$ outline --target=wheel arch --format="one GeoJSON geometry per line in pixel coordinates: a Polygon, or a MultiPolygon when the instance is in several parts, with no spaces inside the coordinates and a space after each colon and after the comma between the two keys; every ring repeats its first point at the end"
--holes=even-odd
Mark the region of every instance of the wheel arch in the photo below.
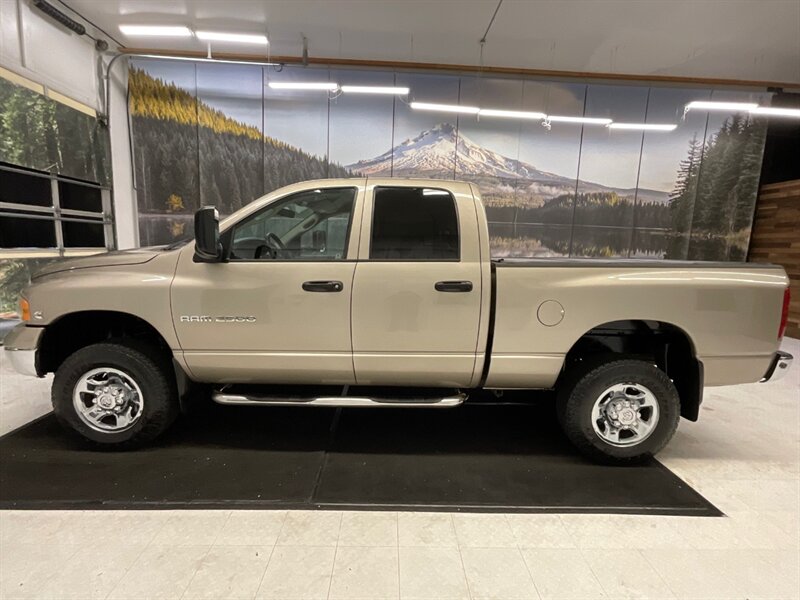
{"type": "Polygon", "coordinates": [[[592,327],[576,340],[566,355],[563,374],[578,368],[583,364],[594,363],[605,360],[614,355],[636,356],[654,360],[655,365],[669,376],[677,390],[681,401],[681,416],[692,421],[698,420],[703,390],[703,364],[697,357],[695,343],[685,329],[670,322],[638,319],[605,322],[592,327]]]}
{"type": "Polygon", "coordinates": [[[167,356],[172,357],[172,351],[164,335],[155,327],[144,319],[130,313],[110,310],[88,310],[67,313],[46,326],[38,349],[37,364],[41,373],[55,372],[68,356],[83,347],[115,338],[133,338],[150,343],[167,356]]]}

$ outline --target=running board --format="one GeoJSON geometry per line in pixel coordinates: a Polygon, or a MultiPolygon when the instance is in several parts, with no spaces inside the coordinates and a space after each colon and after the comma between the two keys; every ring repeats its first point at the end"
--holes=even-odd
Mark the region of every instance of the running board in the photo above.
{"type": "Polygon", "coordinates": [[[459,394],[451,396],[438,398],[379,398],[342,396],[300,397],[282,396],[284,397],[234,394],[219,391],[212,393],[212,398],[216,403],[229,405],[307,406],[350,407],[366,407],[447,408],[461,405],[467,398],[466,394],[459,394]]]}

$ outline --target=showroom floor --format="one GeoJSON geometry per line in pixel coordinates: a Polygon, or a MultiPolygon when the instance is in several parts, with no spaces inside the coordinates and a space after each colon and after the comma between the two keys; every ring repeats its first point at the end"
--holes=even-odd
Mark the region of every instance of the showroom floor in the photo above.
{"type": "MultiPolygon", "coordinates": [[[[0,598],[420,598],[532,598],[763,598],[800,599],[800,368],[797,364],[782,382],[708,389],[699,423],[682,422],[674,439],[659,459],[728,515],[723,518],[603,515],[411,513],[403,512],[265,511],[0,511],[0,598]]],[[[16,376],[0,356],[0,433],[5,433],[49,411],[48,383],[16,376]]],[[[800,357],[800,340],[785,340],[784,349],[800,357]]]]}

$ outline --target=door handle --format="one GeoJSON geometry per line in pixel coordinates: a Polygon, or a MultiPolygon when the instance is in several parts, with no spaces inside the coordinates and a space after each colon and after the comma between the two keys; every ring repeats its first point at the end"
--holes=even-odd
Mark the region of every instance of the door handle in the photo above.
{"type": "Polygon", "coordinates": [[[442,281],[435,283],[435,290],[441,292],[469,292],[473,290],[473,285],[471,281],[442,281]]]}
{"type": "Polygon", "coordinates": [[[302,284],[302,290],[310,292],[341,292],[344,288],[342,281],[307,281],[302,284]]]}

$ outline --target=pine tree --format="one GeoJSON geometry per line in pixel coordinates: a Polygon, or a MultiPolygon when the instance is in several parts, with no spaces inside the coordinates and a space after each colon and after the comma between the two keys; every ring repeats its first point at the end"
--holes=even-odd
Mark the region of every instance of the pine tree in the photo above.
{"type": "Polygon", "coordinates": [[[109,151],[108,132],[91,117],[30,90],[0,79],[0,161],[58,173],[103,184],[109,183],[108,171],[109,151]]]}
{"type": "MultiPolygon", "coordinates": [[[[129,95],[139,200],[142,214],[165,213],[164,201],[173,194],[183,198],[184,214],[190,214],[202,203],[216,205],[223,215],[234,211],[268,191],[305,179],[353,176],[347,170],[323,157],[314,156],[268,136],[263,136],[259,129],[236,121],[198,100],[191,94],[174,85],[152,77],[138,68],[130,71],[129,95]]],[[[150,222],[143,226],[142,239],[152,244],[168,242],[171,229],[154,226],[150,222]]]]}
{"type": "Polygon", "coordinates": [[[767,128],[764,120],[751,121],[751,120],[743,130],[742,153],[740,164],[740,176],[733,190],[732,199],[734,207],[731,230],[735,232],[749,230],[752,225],[753,215],[757,196],[767,128]]]}
{"type": "Polygon", "coordinates": [[[687,233],[691,227],[691,218],[693,214],[698,175],[700,167],[702,154],[702,144],[695,134],[690,141],[687,158],[681,161],[679,165],[675,188],[669,195],[669,207],[672,219],[672,229],[679,233],[687,233]]]}

